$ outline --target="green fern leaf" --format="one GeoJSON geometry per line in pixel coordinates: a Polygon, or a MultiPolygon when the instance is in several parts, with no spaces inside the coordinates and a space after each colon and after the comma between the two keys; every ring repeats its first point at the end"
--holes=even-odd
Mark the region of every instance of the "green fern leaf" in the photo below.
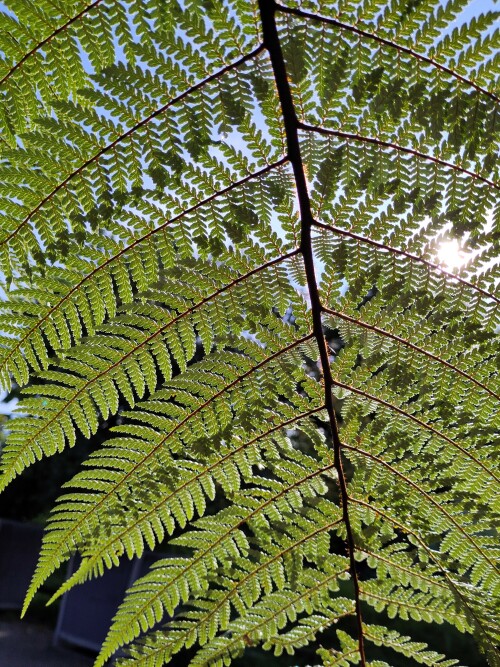
{"type": "Polygon", "coordinates": [[[98,437],[102,442],[68,483],[48,520],[40,556],[22,613],[49,576],[77,552],[80,564],[52,599],[151,549],[167,553],[126,592],[95,664],[159,667],[176,659],[199,667],[228,665],[250,649],[309,658],[312,646],[324,665],[384,667],[399,655],[418,664],[452,666],[460,656],[414,639],[413,623],[449,624],[472,636],[492,667],[500,665],[498,517],[500,513],[498,333],[500,329],[499,262],[498,11],[475,12],[467,0],[288,0],[149,0],[42,1],[8,0],[0,10],[0,283],[0,384],[23,388],[16,415],[5,422],[0,461],[0,490],[36,461],[98,437]]]}

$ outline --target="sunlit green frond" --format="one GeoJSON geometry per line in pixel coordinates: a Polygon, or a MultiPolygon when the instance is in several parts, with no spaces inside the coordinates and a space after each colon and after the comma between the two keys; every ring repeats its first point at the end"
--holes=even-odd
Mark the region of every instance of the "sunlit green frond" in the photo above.
{"type": "Polygon", "coordinates": [[[129,560],[161,553],[150,570],[130,586],[115,616],[95,665],[161,667],[168,663],[221,667],[262,650],[325,666],[387,667],[392,662],[450,667],[462,660],[452,640],[445,648],[419,639],[427,626],[446,623],[446,632],[471,634],[491,667],[500,667],[499,431],[500,227],[498,11],[464,0],[202,0],[7,0],[0,9],[0,385],[22,392],[15,414],[5,422],[0,461],[1,490],[33,464],[88,440],[92,451],[51,511],[24,610],[47,579],[75,553],[78,565],[51,600],[129,560]]]}

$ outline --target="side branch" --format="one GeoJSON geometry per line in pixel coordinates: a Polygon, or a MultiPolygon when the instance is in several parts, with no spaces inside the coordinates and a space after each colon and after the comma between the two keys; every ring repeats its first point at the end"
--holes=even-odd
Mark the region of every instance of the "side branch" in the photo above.
{"type": "MultiPolygon", "coordinates": [[[[236,524],[234,524],[211,544],[188,563],[185,568],[176,574],[162,586],[143,604],[135,611],[129,623],[134,626],[139,618],[147,612],[147,607],[151,607],[171,587],[177,582],[188,575],[191,569],[205,557],[234,532],[238,530],[279,498],[311,478],[315,477],[327,469],[327,468],[314,472],[284,489],[264,502],[236,524]]],[[[297,539],[256,567],[241,579],[237,581],[218,603],[215,607],[210,609],[198,622],[198,627],[209,622],[224,604],[248,581],[262,570],[281,559],[287,554],[316,536],[332,529],[342,522],[341,518],[315,529],[306,535],[297,539]]],[[[96,662],[96,667],[102,667],[103,661],[112,653],[108,649],[102,658],[96,662]]],[[[56,595],[60,596],[67,587],[69,579],[56,595]]],[[[183,634],[186,640],[190,633],[189,627],[183,634]]]]}
{"type": "Polygon", "coordinates": [[[431,561],[435,564],[446,581],[449,588],[458,599],[459,597],[464,606],[473,618],[478,628],[484,636],[492,649],[496,652],[496,647],[493,643],[487,628],[470,603],[470,602],[464,595],[461,589],[453,579],[437,557],[437,552],[429,547],[421,538],[418,534],[405,524],[398,521],[376,506],[357,498],[351,497],[351,501],[355,504],[373,511],[378,515],[405,533],[412,536],[417,541],[428,556],[431,561]]]}
{"type": "Polygon", "coordinates": [[[132,135],[138,130],[166,111],[172,106],[178,103],[194,92],[200,89],[241,65],[257,56],[264,49],[262,44],[252,51],[190,87],[178,95],[127,130],[110,143],[105,146],[71,173],[61,182],[47,195],[30,212],[14,230],[0,241],[0,246],[8,243],[55,194],[67,186],[72,179],[81,173],[91,164],[99,160],[101,156],[113,149],[122,141],[132,135]]]}
{"type": "MultiPolygon", "coordinates": [[[[226,392],[230,391],[252,374],[271,362],[312,338],[314,334],[310,333],[282,348],[237,377],[222,389],[194,408],[154,445],[151,451],[138,461],[116,481],[110,489],[104,491],[102,497],[93,505],[86,507],[82,515],[69,527],[61,527],[62,536],[60,540],[51,543],[54,548],[52,553],[56,553],[61,545],[74,544],[80,528],[94,516],[95,516],[101,507],[106,505],[107,501],[122,488],[133,475],[142,467],[147,464],[155,455],[179,430],[193,419],[203,410],[210,405],[226,392]]],[[[26,613],[33,596],[45,579],[39,572],[41,565],[39,564],[29,588],[23,607],[22,616],[26,613]]],[[[295,417],[290,423],[316,413],[323,409],[323,405],[295,417]]],[[[279,425],[274,429],[270,429],[269,433],[287,425],[286,422],[279,425]]],[[[250,441],[247,445],[251,445],[254,441],[250,441]]]]}
{"type": "Polygon", "coordinates": [[[0,80],[0,86],[8,80],[15,72],[18,69],[33,55],[45,46],[49,42],[59,34],[65,30],[71,25],[80,19],[91,10],[100,4],[104,0],[96,0],[85,7],[76,15],[71,18],[64,24],[55,30],[47,37],[40,42],[28,52],[14,65],[7,72],[0,80]]]}
{"type": "Polygon", "coordinates": [[[303,18],[309,19],[335,26],[341,29],[372,40],[389,47],[393,48],[402,53],[405,53],[442,71],[490,98],[497,103],[500,102],[500,99],[493,93],[477,84],[473,81],[465,77],[448,67],[431,58],[402,45],[368,31],[363,30],[352,25],[344,23],[336,19],[312,13],[296,8],[288,7],[278,4],[277,9],[282,12],[303,18]]]}
{"type": "MultiPolygon", "coordinates": [[[[103,544],[99,545],[99,549],[88,556],[88,560],[86,564],[85,571],[90,571],[94,566],[114,545],[118,545],[125,536],[144,522],[155,516],[160,510],[162,505],[166,505],[186,488],[211,473],[215,469],[223,466],[225,462],[233,458],[242,451],[250,447],[264,438],[268,437],[275,432],[323,410],[322,406],[300,414],[268,429],[262,433],[241,445],[228,453],[206,468],[191,477],[189,480],[185,481],[173,491],[166,496],[161,498],[149,509],[141,516],[130,524],[118,534],[113,534],[109,540],[103,544]]],[[[332,467],[328,466],[323,469],[324,472],[332,467]]],[[[63,544],[61,543],[58,548],[62,548],[63,544]]]]}
{"type": "Polygon", "coordinates": [[[445,441],[453,447],[460,451],[463,455],[473,461],[487,473],[495,482],[500,484],[500,478],[493,471],[488,468],[482,460],[477,458],[467,449],[458,444],[457,442],[430,424],[420,419],[413,414],[404,410],[396,405],[380,397],[348,384],[336,380],[332,380],[333,386],[344,389],[370,401],[377,403],[391,411],[395,412],[403,417],[412,421],[420,427],[426,430],[445,441]]]}
{"type": "MultiPolygon", "coordinates": [[[[366,450],[346,444],[342,445],[351,451],[359,454],[384,467],[394,475],[402,479],[404,483],[417,491],[427,502],[435,507],[462,535],[464,540],[468,541],[473,547],[477,553],[481,555],[491,568],[495,574],[500,574],[499,569],[490,557],[474,539],[473,534],[468,533],[464,528],[446,508],[444,503],[442,504],[436,501],[428,491],[392,465],[387,461],[366,450]]],[[[479,532],[479,527],[475,529],[479,532]]]]}
{"type": "MultiPolygon", "coordinates": [[[[249,629],[245,629],[244,632],[234,633],[231,636],[231,641],[219,650],[213,657],[218,655],[222,657],[227,654],[231,655],[230,650],[230,646],[238,646],[241,642],[245,642],[245,637],[251,636],[258,631],[261,627],[265,626],[271,621],[276,618],[288,608],[292,608],[297,603],[313,595],[324,587],[326,588],[331,581],[335,580],[342,574],[349,572],[349,567],[343,570],[335,572],[327,576],[308,589],[293,598],[288,600],[285,605],[280,606],[273,612],[262,620],[261,620],[249,629]]],[[[346,616],[351,615],[354,611],[348,611],[334,618],[337,621],[346,616]]],[[[149,658],[152,653],[148,653],[149,658]]],[[[353,653],[358,651],[356,649],[353,653]]]]}
{"type": "Polygon", "coordinates": [[[299,122],[298,125],[300,130],[312,132],[327,136],[334,136],[364,143],[369,143],[380,147],[387,148],[438,164],[445,167],[467,175],[488,185],[496,189],[500,190],[500,183],[488,179],[474,172],[455,164],[430,155],[417,150],[402,146],[392,142],[384,141],[380,139],[326,128],[318,126],[314,126],[299,122]]]}
{"type": "Polygon", "coordinates": [[[269,53],[283,116],[289,160],[292,166],[296,187],[301,220],[301,249],[310,299],[313,324],[313,334],[317,342],[324,380],[324,395],[325,405],[329,418],[334,454],[335,466],[338,476],[341,498],[343,521],[346,528],[347,544],[354,590],[361,667],[366,667],[359,583],[354,555],[355,547],[348,509],[348,495],[347,484],[342,464],[340,437],[334,409],[332,389],[334,385],[330,367],[329,355],[322,324],[322,307],[315,273],[312,243],[312,227],[314,223],[302,158],[298,134],[300,125],[296,114],[277,28],[275,15],[277,6],[274,0],[258,0],[265,46],[269,53]]]}
{"type": "MultiPolygon", "coordinates": [[[[89,516],[95,515],[108,499],[117,493],[138,470],[146,465],[156,454],[183,426],[216,400],[251,375],[271,362],[312,338],[314,334],[308,334],[282,348],[237,377],[222,389],[214,394],[201,404],[193,409],[154,445],[150,451],[141,458],[118,480],[104,492],[103,496],[75,523],[71,530],[71,534],[76,534],[78,528],[86,522],[89,516]]],[[[66,589],[70,580],[67,580],[65,584],[57,591],[49,601],[50,604],[61,595],[66,589]]],[[[26,614],[28,602],[26,600],[22,614],[26,614]]],[[[85,567],[81,564],[80,569],[85,567]]]]}
{"type": "Polygon", "coordinates": [[[135,248],[135,247],[159,233],[205,205],[254,179],[259,178],[274,169],[286,163],[288,159],[286,156],[262,169],[248,175],[198,202],[132,242],[104,261],[86,275],[52,306],[43,317],[34,324],[15,344],[0,361],[0,377],[3,372],[10,358],[36,330],[40,329],[44,323],[50,319],[51,315],[60,308],[80,289],[108,266],[135,248]]]}
{"type": "Polygon", "coordinates": [[[314,221],[314,225],[322,229],[334,232],[336,234],[347,237],[359,242],[367,244],[393,254],[405,257],[411,260],[425,265],[429,268],[433,270],[441,273],[447,277],[457,281],[465,286],[478,292],[489,299],[500,305],[500,298],[465,279],[420,256],[374,240],[344,229],[316,221],[314,221]]]}
{"type": "MultiPolygon", "coordinates": [[[[156,331],[145,338],[140,342],[132,346],[129,350],[103,370],[99,372],[82,384],[74,394],[66,400],[64,404],[55,414],[51,414],[50,419],[43,424],[21,447],[14,460],[4,472],[5,475],[9,474],[9,469],[11,475],[15,474],[17,463],[27,450],[38,440],[42,433],[56,423],[61,416],[65,414],[69,407],[92,386],[119,366],[139,351],[145,349],[147,345],[171,328],[180,321],[191,315],[196,311],[225,292],[258,273],[278,263],[285,261],[298,253],[297,249],[287,254],[271,260],[265,264],[259,266],[236,278],[230,283],[218,289],[159,327],[156,331]]],[[[4,488],[8,480],[0,483],[0,488],[4,488]]]]}
{"type": "Polygon", "coordinates": [[[458,367],[450,363],[443,358],[432,353],[427,350],[416,345],[410,341],[384,329],[378,327],[362,320],[354,318],[344,313],[325,307],[323,309],[326,313],[360,327],[372,331],[381,336],[391,339],[400,344],[411,349],[420,354],[422,354],[459,374],[467,380],[473,383],[498,400],[500,400],[500,395],[497,394],[487,386],[458,367]]]}

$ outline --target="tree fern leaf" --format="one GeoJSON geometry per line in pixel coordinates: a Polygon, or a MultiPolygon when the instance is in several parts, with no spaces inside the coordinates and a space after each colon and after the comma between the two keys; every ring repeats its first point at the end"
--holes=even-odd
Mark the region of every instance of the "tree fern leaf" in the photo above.
{"type": "MultiPolygon", "coordinates": [[[[386,39],[382,35],[362,29],[356,25],[348,24],[337,19],[308,12],[299,8],[280,5],[278,10],[298,16],[329,24],[371,40],[374,40],[379,43],[403,53],[409,54],[417,61],[422,61],[447,73],[466,84],[480,90],[479,86],[459,73],[448,67],[437,59],[428,56],[424,53],[416,51],[403,44],[399,43],[393,39],[386,39]]],[[[422,38],[428,39],[433,29],[438,36],[440,23],[436,21],[434,26],[419,26],[422,38]]],[[[444,9],[439,7],[438,13],[441,23],[441,30],[451,18],[445,17],[445,13],[450,11],[449,6],[444,9]]],[[[495,99],[497,99],[493,93],[485,90],[480,91],[495,99]]],[[[415,43],[419,42],[417,37],[415,43]]]]}
{"type": "MultiPolygon", "coordinates": [[[[448,367],[458,374],[463,376],[472,383],[480,387],[495,398],[499,398],[495,392],[487,387],[464,371],[457,367],[450,364],[446,360],[434,355],[429,351],[415,345],[411,342],[378,327],[358,319],[350,317],[348,314],[327,309],[327,312],[335,317],[360,326],[366,329],[374,331],[382,336],[385,336],[398,342],[448,367]]],[[[341,332],[344,334],[344,330],[341,332]]]]}
{"type": "Polygon", "coordinates": [[[478,467],[482,468],[491,479],[498,481],[497,477],[494,471],[489,469],[487,465],[463,448],[456,442],[455,442],[445,434],[436,430],[429,424],[421,420],[410,413],[403,410],[397,406],[389,403],[379,396],[373,394],[369,394],[352,386],[336,381],[335,382],[336,386],[361,396],[362,395],[367,398],[375,404],[384,405],[390,410],[402,415],[421,427],[428,430],[450,444],[468,458],[474,461],[478,467]]]}
{"type": "MultiPolygon", "coordinates": [[[[157,228],[147,231],[141,238],[133,238],[130,244],[116,248],[113,254],[106,254],[100,258],[100,265],[93,268],[86,266],[86,272],[83,277],[76,275],[71,276],[72,286],[66,284],[66,276],[52,284],[48,281],[43,283],[45,288],[54,294],[55,305],[49,304],[48,310],[40,311],[41,316],[39,322],[33,324],[17,343],[14,338],[12,350],[6,353],[4,364],[7,369],[12,372],[12,356],[18,357],[23,345],[33,335],[37,335],[40,331],[49,337],[53,348],[59,349],[62,345],[54,330],[52,318],[57,315],[61,321],[60,311],[62,310],[69,326],[68,313],[76,303],[86,328],[92,335],[95,326],[102,324],[107,314],[114,318],[117,296],[129,303],[133,297],[131,278],[132,274],[131,269],[123,264],[136,255],[136,249],[147,243],[153,238],[161,241],[161,235],[167,228],[181,220],[188,214],[215,199],[219,192],[195,204],[184,212],[168,220],[157,228]],[[108,280],[102,280],[101,277],[108,267],[112,268],[112,278],[118,288],[118,296],[115,295],[108,280]]],[[[253,178],[253,174],[229,186],[223,193],[245,184],[253,178]]],[[[284,161],[279,161],[259,171],[255,176],[264,175],[284,161]]],[[[16,306],[21,312],[28,307],[28,303],[16,301],[16,306]]],[[[148,284],[154,283],[160,275],[150,274],[148,284]]],[[[72,335],[77,339],[78,331],[72,329],[72,335]]],[[[39,346],[40,354],[44,354],[43,347],[39,346]]],[[[141,270],[141,283],[145,277],[141,270]]],[[[136,282],[135,287],[139,288],[140,284],[136,282]]],[[[19,296],[25,294],[21,289],[19,296]]],[[[1,364],[2,374],[5,367],[1,364]]]]}
{"type": "MultiPolygon", "coordinates": [[[[116,638],[113,643],[113,636],[123,636],[124,626],[135,627],[133,631],[136,636],[139,633],[141,625],[139,620],[139,614],[143,614],[143,606],[150,605],[151,601],[146,598],[146,604],[141,601],[141,605],[137,611],[137,604],[132,604],[126,600],[122,608],[116,617],[115,624],[111,629],[108,638],[103,648],[103,652],[97,664],[103,664],[102,661],[112,654],[117,647],[116,642],[116,638]]],[[[218,599],[215,611],[210,611],[206,618],[203,616],[190,624],[192,630],[196,632],[200,638],[200,644],[206,643],[208,639],[212,639],[219,627],[225,631],[226,627],[220,623],[220,617],[217,617],[217,623],[214,629],[206,637],[203,623],[204,625],[217,611],[218,608],[225,603],[218,599]],[[202,640],[205,635],[205,640],[202,640]]],[[[263,564],[258,564],[255,570],[249,572],[239,581],[234,582],[233,586],[226,595],[229,597],[236,594],[239,587],[245,584],[252,577],[257,576],[258,571],[268,566],[263,564]]],[[[296,541],[296,545],[299,546],[312,537],[324,530],[329,530],[337,524],[338,520],[333,522],[329,521],[324,527],[316,527],[308,534],[303,535],[296,541]]],[[[278,558],[281,558],[295,546],[293,542],[286,542],[287,547],[276,553],[273,551],[270,552],[270,562],[276,562],[278,558]]],[[[154,582],[155,574],[153,570],[150,577],[148,574],[145,581],[137,584],[135,588],[137,589],[137,595],[144,599],[144,593],[148,594],[145,587],[147,577],[152,585],[154,582]]],[[[212,529],[210,540],[204,543],[208,545],[205,550],[212,549],[216,545],[219,552],[218,546],[221,542],[222,537],[217,535],[217,533],[212,529]],[[212,545],[211,541],[214,540],[212,545]]],[[[152,587],[152,592],[155,599],[163,599],[164,594],[171,598],[168,592],[170,589],[165,586],[165,590],[160,589],[160,593],[152,587]]],[[[203,551],[201,556],[197,556],[190,567],[194,567],[197,562],[202,562],[201,559],[205,557],[203,551]]],[[[254,601],[253,594],[247,601],[245,605],[250,607],[254,601]]],[[[172,580],[172,584],[179,576],[173,569],[172,580]]],[[[253,510],[249,517],[256,514],[261,509],[257,507],[253,510]]],[[[263,510],[272,500],[272,497],[261,506],[263,510]]],[[[234,553],[233,558],[239,559],[239,552],[237,549],[234,553]]],[[[130,591],[131,600],[133,600],[134,588],[130,591]]],[[[176,594],[175,599],[180,602],[180,597],[176,594]]],[[[242,525],[242,518],[240,520],[237,526],[242,525]]],[[[286,489],[279,493],[286,493],[286,489]]],[[[134,637],[131,634],[129,641],[134,637]]],[[[225,596],[221,599],[225,600],[225,596]]],[[[175,608],[175,604],[172,606],[175,608]]]]}
{"type": "Polygon", "coordinates": [[[94,436],[103,442],[68,484],[50,519],[26,604],[46,578],[76,551],[81,565],[53,597],[168,540],[168,555],[127,592],[98,662],[130,643],[120,664],[163,665],[175,659],[197,665],[228,665],[249,647],[308,660],[312,644],[325,664],[386,666],[372,656],[395,654],[427,664],[455,664],[413,638],[412,622],[451,623],[457,631],[472,634],[491,665],[498,665],[498,459],[495,447],[500,424],[497,345],[500,320],[498,289],[498,74],[496,11],[470,12],[467,0],[303,0],[223,0],[99,0],[95,2],[10,0],[0,13],[0,178],[0,248],[2,295],[0,318],[0,378],[4,387],[25,385],[17,416],[4,421],[0,489],[34,462],[94,436]],[[339,622],[336,637],[322,632],[339,622]],[[457,246],[457,257],[446,258],[446,249],[457,246]]]}
{"type": "MultiPolygon", "coordinates": [[[[10,241],[31,221],[32,217],[42,209],[46,203],[53,201],[53,197],[58,194],[61,190],[68,191],[68,185],[73,178],[79,177],[83,170],[90,165],[94,165],[104,154],[111,150],[121,141],[127,139],[137,131],[172,106],[182,100],[188,95],[220,77],[221,76],[258,55],[263,47],[257,47],[251,54],[242,56],[240,59],[231,65],[228,65],[217,72],[208,76],[202,81],[192,86],[169,101],[138,122],[129,129],[122,133],[109,144],[105,146],[92,156],[86,160],[73,171],[64,177],[59,184],[43,197],[31,211],[10,234],[0,241],[0,246],[10,241]]],[[[52,237],[49,235],[48,241],[52,242],[52,237]]]]}
{"type": "MultiPolygon", "coordinates": [[[[258,644],[264,641],[272,641],[273,634],[278,631],[278,618],[283,620],[283,614],[290,622],[295,622],[298,614],[306,608],[310,614],[315,606],[314,599],[322,589],[337,591],[338,587],[337,578],[346,572],[345,568],[319,579],[310,573],[310,588],[301,591],[301,593],[290,598],[289,594],[276,591],[270,594],[251,608],[246,614],[228,624],[228,631],[223,635],[219,636],[213,644],[202,649],[194,659],[193,664],[217,664],[217,660],[223,660],[228,661],[232,658],[237,657],[243,652],[246,646],[258,644]]],[[[338,609],[348,601],[336,598],[334,605],[338,609]]],[[[352,605],[346,605],[347,613],[352,613],[352,605]]],[[[144,650],[144,657],[148,656],[148,651],[144,650]]],[[[130,650],[134,656],[134,646],[130,650]]]]}
{"type": "Polygon", "coordinates": [[[411,642],[409,637],[402,636],[398,633],[393,631],[389,632],[382,626],[366,626],[366,637],[372,641],[377,645],[386,645],[421,664],[431,664],[440,665],[443,667],[450,667],[457,664],[457,660],[446,660],[444,656],[433,651],[425,650],[428,646],[424,643],[411,642]]]}
{"type": "MultiPolygon", "coordinates": [[[[174,452],[199,437],[200,417],[207,408],[220,397],[225,397],[225,392],[237,386],[254,372],[287,351],[288,347],[268,357],[255,366],[243,372],[248,366],[248,360],[243,356],[239,361],[239,375],[235,374],[235,368],[225,367],[230,377],[221,377],[215,388],[211,387],[205,398],[194,400],[190,391],[186,397],[189,401],[187,410],[174,410],[172,417],[162,428],[166,435],[153,429],[147,429],[142,426],[138,429],[128,426],[120,427],[123,432],[134,435],[138,440],[130,440],[131,450],[131,467],[123,476],[113,467],[108,474],[109,486],[95,507],[85,502],[84,514],[80,515],[75,506],[65,520],[58,517],[55,524],[59,539],[57,550],[53,548],[52,536],[48,535],[50,547],[48,555],[43,555],[27,599],[31,598],[37,588],[50,572],[59,565],[61,556],[58,552],[59,545],[81,539],[84,544],[88,544],[89,534],[99,522],[100,506],[107,507],[108,498],[112,501],[115,491],[121,488],[133,474],[141,475],[141,468],[156,461],[156,456],[160,456],[159,465],[167,465],[171,459],[167,453],[163,454],[164,444],[171,439],[182,437],[185,443],[181,440],[171,445],[174,452]],[[189,425],[190,420],[194,420],[192,436],[186,429],[189,425]],[[65,532],[58,533],[61,526],[65,532]],[[135,445],[141,447],[137,453],[135,445]],[[167,456],[162,463],[161,456],[167,456]],[[221,379],[224,384],[219,389],[221,379]],[[91,514],[86,513],[90,508],[91,514]]],[[[180,398],[176,385],[179,381],[173,381],[172,390],[164,392],[166,401],[164,405],[166,410],[173,405],[167,401],[174,395],[180,398]]],[[[197,383],[192,389],[198,390],[202,376],[195,372],[197,383]]],[[[262,358],[263,351],[254,346],[252,352],[262,358]]],[[[289,345],[290,350],[300,345],[303,338],[289,345]]],[[[118,447],[122,446],[121,439],[117,440],[118,447]]],[[[155,411],[155,400],[150,407],[155,411]]],[[[220,369],[220,363],[218,359],[216,364],[220,369]]],[[[168,510],[161,517],[168,516],[168,510]]],[[[233,357],[233,365],[238,358],[233,357]]],[[[147,423],[151,416],[147,413],[147,423]]],[[[161,398],[163,389],[157,397],[161,398]]],[[[133,413],[134,418],[141,416],[133,413]]],[[[180,388],[185,383],[181,381],[180,388]]]]}
{"type": "MultiPolygon", "coordinates": [[[[457,626],[461,631],[467,631],[471,626],[477,628],[477,638],[488,654],[494,656],[495,652],[494,644],[495,626],[494,616],[489,605],[484,605],[484,599],[481,601],[475,600],[471,588],[464,588],[441,564],[430,548],[409,528],[399,521],[395,519],[379,508],[357,498],[352,498],[352,502],[356,505],[364,508],[373,510],[375,516],[380,516],[394,526],[402,529],[412,543],[421,546],[423,551],[436,566],[444,577],[451,591],[461,601],[465,614],[459,614],[447,615],[447,619],[457,626]]],[[[383,606],[390,601],[386,595],[386,599],[378,600],[377,604],[383,606]]],[[[418,616],[425,608],[418,610],[414,610],[418,616]]]]}
{"type": "MultiPolygon", "coordinates": [[[[364,456],[369,457],[382,465],[386,466],[392,472],[397,475],[402,475],[405,483],[412,486],[421,494],[435,506],[437,510],[443,513],[446,517],[456,528],[463,536],[482,556],[492,569],[491,573],[494,579],[494,573],[497,572],[496,566],[491,560],[491,556],[483,551],[480,545],[481,539],[477,543],[473,536],[467,533],[465,529],[460,525],[454,517],[449,514],[444,504],[440,504],[436,501],[422,489],[415,485],[414,487],[411,480],[400,473],[386,462],[379,458],[374,456],[367,452],[358,448],[352,448],[348,445],[343,445],[348,449],[359,452],[364,456]]],[[[466,562],[465,548],[463,539],[459,539],[461,558],[466,562]]],[[[446,542],[451,539],[451,532],[443,539],[442,548],[446,550],[446,542]]],[[[436,525],[433,531],[434,535],[444,529],[438,529],[436,525]]],[[[468,567],[474,562],[476,562],[474,557],[468,563],[468,567]]],[[[430,512],[425,514],[429,521],[432,514],[430,512]]],[[[489,586],[493,586],[493,581],[489,578],[489,586]]],[[[451,552],[453,556],[459,555],[454,553],[451,546],[451,552]]],[[[419,505],[417,500],[417,506],[419,505]]]]}

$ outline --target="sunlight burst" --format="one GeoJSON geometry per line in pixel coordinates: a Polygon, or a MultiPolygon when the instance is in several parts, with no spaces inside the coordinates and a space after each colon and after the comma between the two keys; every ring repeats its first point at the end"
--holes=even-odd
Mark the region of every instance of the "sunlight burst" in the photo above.
{"type": "Polygon", "coordinates": [[[437,253],[437,257],[440,264],[449,269],[460,268],[466,264],[470,257],[470,255],[461,248],[459,242],[455,239],[448,241],[443,241],[439,246],[437,253]]]}

